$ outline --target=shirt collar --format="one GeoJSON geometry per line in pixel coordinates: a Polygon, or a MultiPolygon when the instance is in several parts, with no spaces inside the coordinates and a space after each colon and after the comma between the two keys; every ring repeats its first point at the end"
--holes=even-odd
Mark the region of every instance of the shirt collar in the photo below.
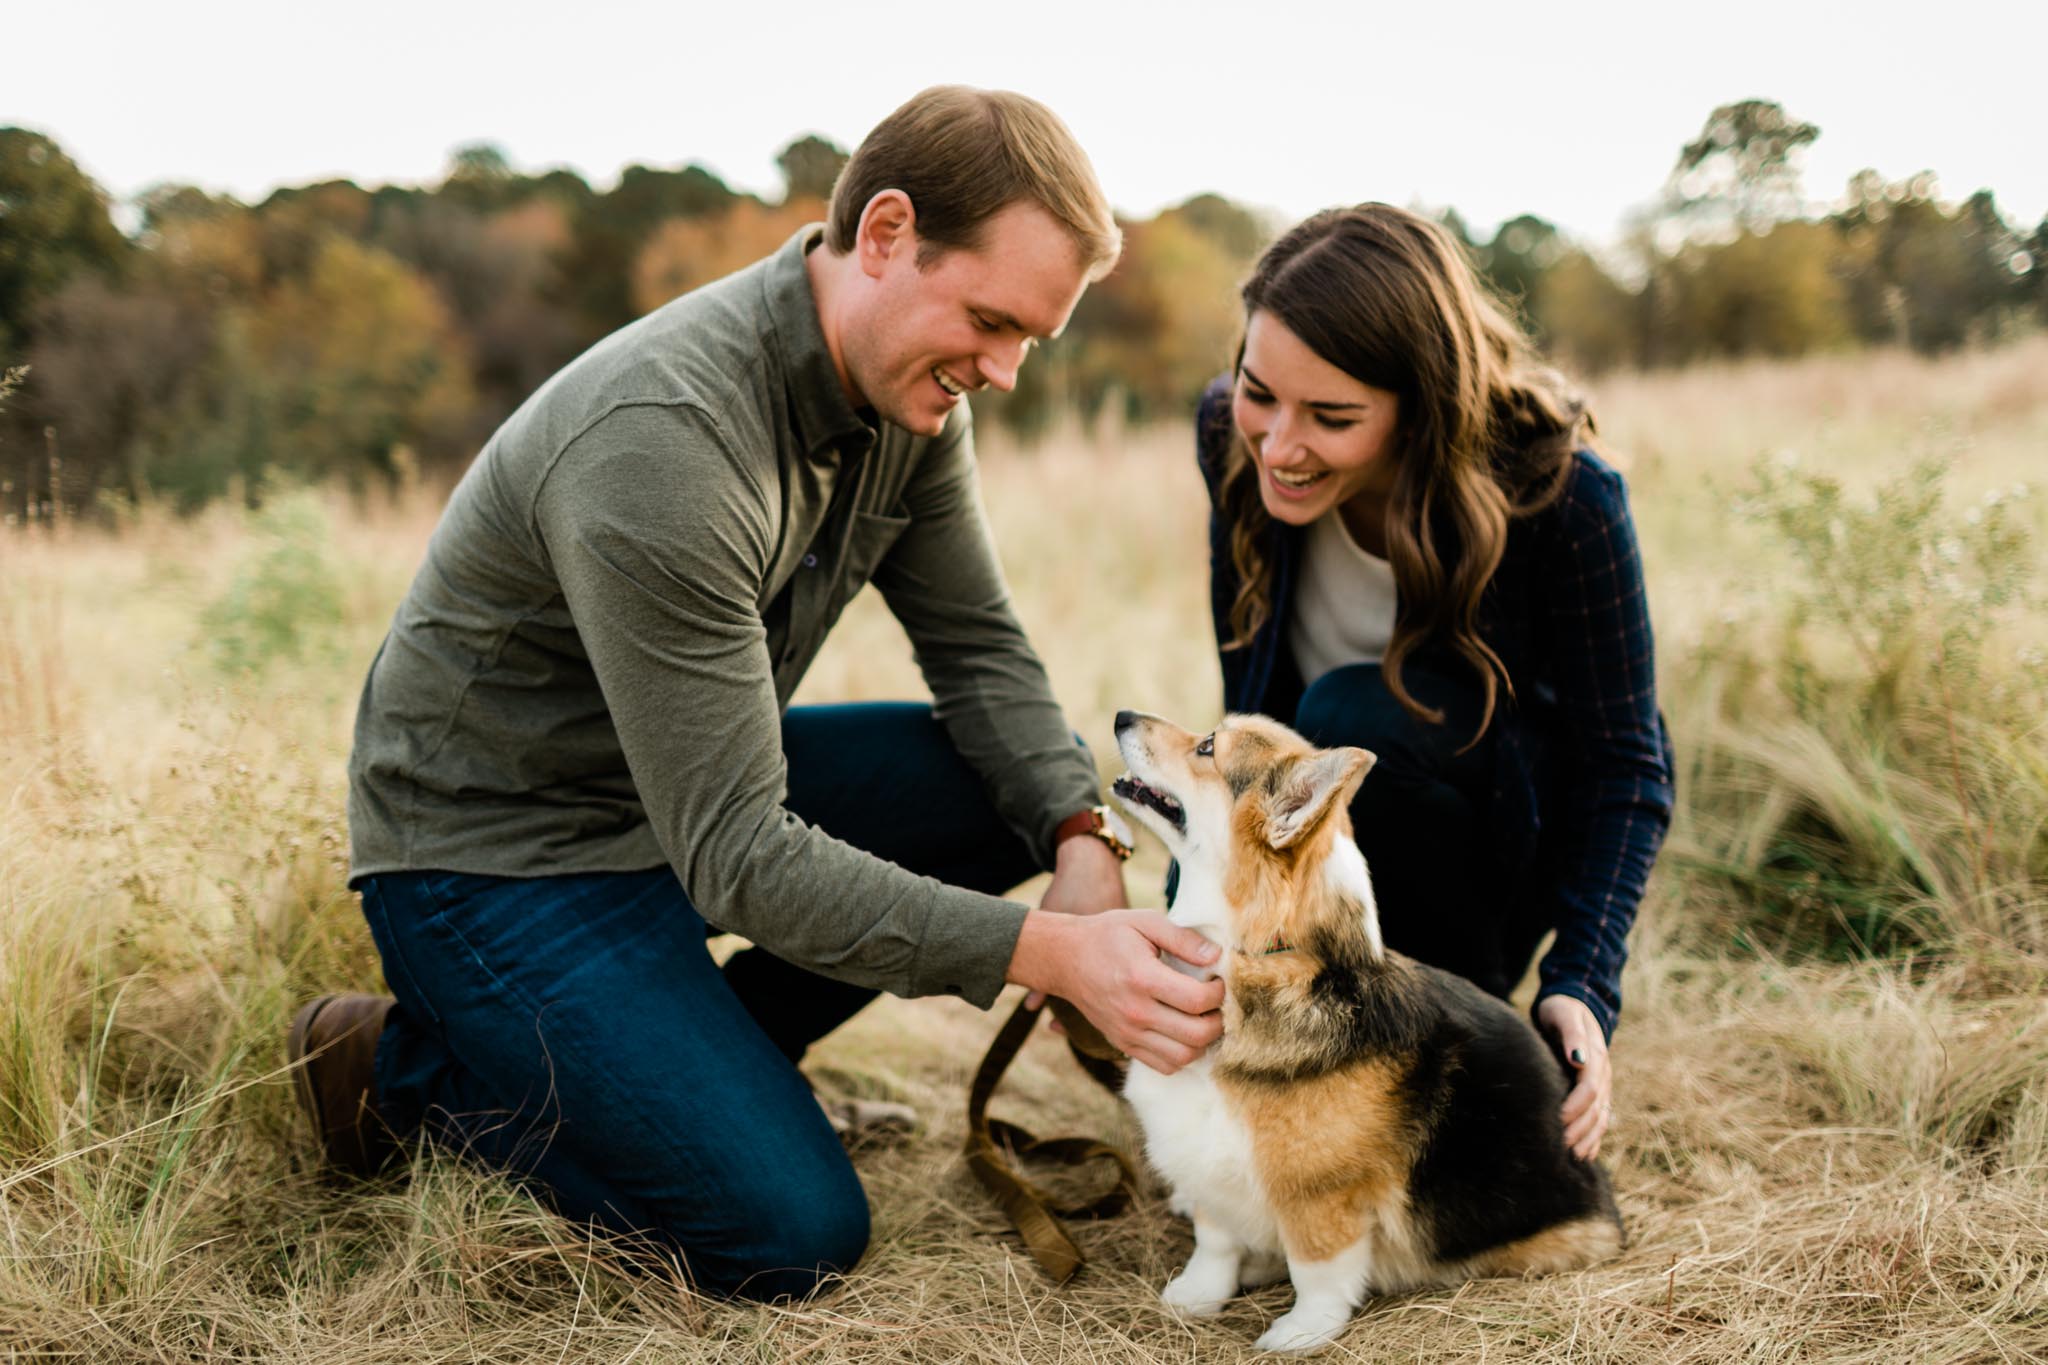
{"type": "Polygon", "coordinates": [[[815,454],[825,447],[866,446],[876,438],[874,426],[854,407],[842,387],[821,326],[804,258],[815,243],[822,250],[823,224],[810,224],[799,230],[769,259],[765,289],[769,316],[782,349],[790,409],[806,454],[815,454]]]}

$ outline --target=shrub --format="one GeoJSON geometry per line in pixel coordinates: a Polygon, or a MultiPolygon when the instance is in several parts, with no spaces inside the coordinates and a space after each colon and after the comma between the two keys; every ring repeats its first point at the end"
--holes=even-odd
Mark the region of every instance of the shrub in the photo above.
{"type": "Polygon", "coordinates": [[[302,489],[274,499],[251,517],[258,544],[241,565],[227,590],[203,611],[200,618],[206,648],[216,666],[228,674],[260,673],[279,660],[297,660],[336,649],[336,631],[344,616],[340,577],[327,549],[331,537],[327,516],[315,495],[302,489]]]}
{"type": "Polygon", "coordinates": [[[2048,713],[2048,674],[2023,632],[2034,593],[2033,536],[2018,510],[2029,496],[2024,485],[1956,511],[1945,500],[1946,467],[1933,460],[1884,485],[1868,500],[1853,499],[1836,480],[1763,461],[1734,510],[1763,528],[1779,553],[1773,582],[1728,619],[1695,659],[1690,688],[1688,828],[1675,851],[1681,868],[1700,876],[1731,915],[1737,942],[1833,955],[1942,953],[1968,939],[2030,955],[2045,951],[2039,888],[2048,881],[2048,755],[2039,718],[2048,713]]]}

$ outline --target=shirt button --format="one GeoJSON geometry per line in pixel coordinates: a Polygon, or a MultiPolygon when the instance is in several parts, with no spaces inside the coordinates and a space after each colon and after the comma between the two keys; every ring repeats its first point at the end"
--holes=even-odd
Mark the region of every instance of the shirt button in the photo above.
{"type": "Polygon", "coordinates": [[[812,553],[808,553],[803,556],[802,563],[803,567],[808,568],[816,568],[818,561],[816,554],[812,553]]]}

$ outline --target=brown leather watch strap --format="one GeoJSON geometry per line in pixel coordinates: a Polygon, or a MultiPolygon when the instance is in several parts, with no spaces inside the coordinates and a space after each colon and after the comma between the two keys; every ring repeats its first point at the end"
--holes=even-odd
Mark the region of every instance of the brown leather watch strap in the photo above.
{"type": "MultiPolygon", "coordinates": [[[[970,1089],[964,1154],[968,1165],[1020,1232],[1031,1255],[1056,1283],[1065,1283],[1086,1259],[1061,1225],[1059,1218],[1095,1219],[1118,1215],[1128,1207],[1136,1189],[1136,1173],[1129,1159],[1113,1145],[1079,1137],[1040,1139],[1019,1126],[987,1115],[988,1100],[1039,1018],[1040,1009],[1020,1002],[985,1054],[970,1089]],[[1015,1163],[1038,1158],[1074,1167],[1097,1159],[1111,1161],[1118,1170],[1115,1184],[1095,1200],[1062,1204],[1022,1174],[1015,1163]]],[[[1088,1020],[1068,1002],[1056,998],[1048,1002],[1064,1028],[1073,1055],[1087,1073],[1114,1093],[1120,1092],[1125,1062],[1088,1020]]]]}
{"type": "Polygon", "coordinates": [[[1086,809],[1068,817],[1055,828],[1052,845],[1056,849],[1072,836],[1088,835],[1098,838],[1122,861],[1127,861],[1132,855],[1133,849],[1127,841],[1128,835],[1119,833],[1109,820],[1104,805],[1086,809]]]}
{"type": "Polygon", "coordinates": [[[1055,848],[1069,838],[1084,834],[1092,834],[1102,823],[1101,814],[1092,807],[1069,816],[1056,827],[1053,838],[1055,848]]]}

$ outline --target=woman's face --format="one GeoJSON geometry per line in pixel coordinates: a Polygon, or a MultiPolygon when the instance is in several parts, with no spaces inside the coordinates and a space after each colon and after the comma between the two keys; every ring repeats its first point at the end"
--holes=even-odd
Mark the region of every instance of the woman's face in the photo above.
{"type": "Polygon", "coordinates": [[[1233,418],[1259,468],[1261,497],[1269,515],[1281,522],[1303,526],[1360,494],[1382,499],[1394,487],[1394,445],[1399,399],[1393,392],[1367,385],[1327,362],[1275,317],[1255,310],[1248,321],[1244,353],[1233,394],[1233,418]]]}

